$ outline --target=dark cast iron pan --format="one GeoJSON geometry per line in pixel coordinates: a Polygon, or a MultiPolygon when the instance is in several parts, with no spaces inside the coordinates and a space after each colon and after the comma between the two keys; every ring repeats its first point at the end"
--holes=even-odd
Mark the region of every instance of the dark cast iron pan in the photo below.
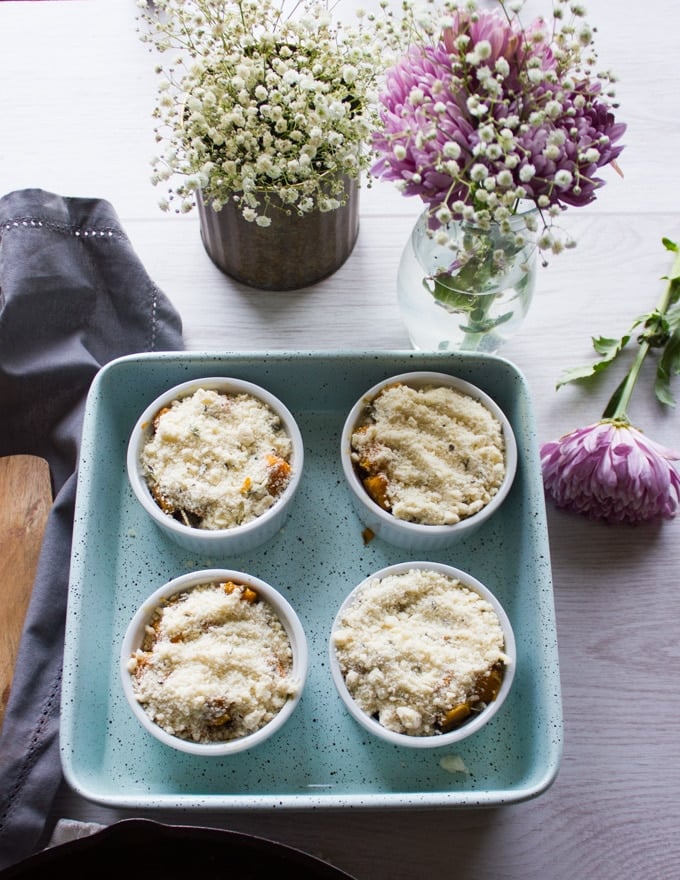
{"type": "Polygon", "coordinates": [[[232,831],[200,827],[168,825],[145,819],[122,820],[88,836],[44,850],[0,872],[0,880],[15,878],[34,880],[56,875],[58,871],[71,872],[71,876],[91,876],[99,880],[130,880],[137,877],[171,880],[216,880],[221,877],[243,880],[273,880],[283,868],[296,880],[355,880],[350,875],[300,850],[262,838],[232,831]]]}

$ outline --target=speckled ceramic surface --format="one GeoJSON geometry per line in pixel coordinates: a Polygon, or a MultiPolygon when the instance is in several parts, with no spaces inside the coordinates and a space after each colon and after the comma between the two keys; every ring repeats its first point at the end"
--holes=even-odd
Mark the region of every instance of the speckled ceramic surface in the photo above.
{"type": "Polygon", "coordinates": [[[211,809],[487,806],[521,801],[542,794],[556,777],[562,750],[562,716],[554,605],[545,509],[531,398],[523,377],[512,364],[496,356],[407,352],[187,353],[129,356],[104,366],[92,385],[85,416],[76,510],[62,690],[61,750],[64,773],[71,786],[91,800],[115,806],[204,808],[211,809]],[[353,511],[339,461],[339,437],[348,410],[364,390],[391,374],[423,369],[450,372],[479,386],[495,399],[512,422],[518,445],[519,468],[511,493],[488,524],[456,547],[429,558],[466,570],[493,590],[505,608],[514,628],[518,653],[516,677],[505,705],[486,728],[451,748],[415,752],[375,740],[347,714],[333,685],[327,660],[329,631],[338,606],[351,589],[372,571],[413,557],[377,539],[364,545],[361,524],[353,511]],[[310,668],[304,696],[283,733],[249,752],[224,758],[201,758],[172,751],[141,730],[125,701],[118,676],[118,654],[127,622],[141,600],[169,579],[195,568],[226,567],[249,571],[278,588],[297,611],[308,637],[310,668]],[[291,517],[273,541],[245,556],[198,559],[162,537],[132,496],[125,472],[126,445],[132,425],[147,403],[167,387],[195,376],[231,375],[261,384],[281,398],[297,418],[305,443],[305,471],[291,517]]]}

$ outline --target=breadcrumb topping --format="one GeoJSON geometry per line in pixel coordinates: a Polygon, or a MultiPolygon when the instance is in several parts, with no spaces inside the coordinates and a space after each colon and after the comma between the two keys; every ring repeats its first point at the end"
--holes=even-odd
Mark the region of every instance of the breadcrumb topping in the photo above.
{"type": "Polygon", "coordinates": [[[254,732],[269,722],[298,690],[299,684],[292,676],[292,649],[285,628],[271,605],[259,598],[254,590],[229,582],[220,584],[203,584],[182,592],[157,608],[148,624],[142,646],[131,656],[128,665],[136,698],[153,721],[173,736],[198,742],[218,742],[236,739],[254,732]]]}
{"type": "Polygon", "coordinates": [[[506,473],[504,438],[500,421],[479,401],[450,387],[436,386],[417,388],[397,383],[383,389],[368,406],[364,420],[358,425],[351,438],[351,457],[366,489],[376,502],[398,519],[430,525],[454,524],[476,513],[489,503],[500,488],[506,473]]]}
{"type": "Polygon", "coordinates": [[[247,393],[225,394],[211,390],[199,389],[191,395],[174,402],[155,416],[153,435],[142,451],[141,464],[152,494],[162,510],[186,524],[204,529],[227,529],[252,521],[271,507],[288,484],[292,473],[292,442],[278,416],[266,403],[247,393]]]}
{"type": "Polygon", "coordinates": [[[483,708],[496,696],[508,658],[504,651],[503,629],[493,606],[475,591],[449,575],[429,569],[414,569],[369,580],[342,616],[333,635],[333,645],[348,690],[359,707],[389,730],[413,736],[438,735],[458,725],[483,708]]]}

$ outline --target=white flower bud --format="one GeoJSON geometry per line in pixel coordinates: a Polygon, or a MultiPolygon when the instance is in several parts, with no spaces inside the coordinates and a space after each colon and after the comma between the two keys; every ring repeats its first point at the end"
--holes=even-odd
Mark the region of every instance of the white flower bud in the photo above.
{"type": "Polygon", "coordinates": [[[535,165],[528,163],[521,167],[519,173],[519,177],[522,182],[526,183],[533,179],[536,173],[535,165]]]}
{"type": "Polygon", "coordinates": [[[558,187],[562,189],[566,189],[570,186],[573,181],[573,176],[569,170],[565,169],[560,169],[555,175],[555,183],[558,187]]]}
{"type": "Polygon", "coordinates": [[[444,145],[442,149],[442,154],[447,158],[454,159],[458,159],[461,154],[461,149],[458,143],[454,141],[447,141],[444,145]]]}
{"type": "Polygon", "coordinates": [[[480,163],[475,163],[470,170],[470,179],[474,182],[483,182],[487,175],[487,170],[486,166],[480,163]]]}
{"type": "Polygon", "coordinates": [[[446,225],[452,220],[452,216],[448,206],[443,205],[438,208],[435,214],[436,218],[441,225],[446,225]]]}
{"type": "Polygon", "coordinates": [[[562,106],[558,101],[553,99],[549,101],[546,105],[545,110],[547,116],[552,119],[556,119],[562,111],[562,106]]]}
{"type": "Polygon", "coordinates": [[[494,66],[497,73],[501,78],[506,78],[511,70],[507,61],[504,57],[499,57],[496,61],[494,66]]]}
{"type": "Polygon", "coordinates": [[[475,50],[478,56],[482,60],[486,60],[491,56],[492,48],[490,42],[487,40],[480,40],[476,45],[475,50]]]}

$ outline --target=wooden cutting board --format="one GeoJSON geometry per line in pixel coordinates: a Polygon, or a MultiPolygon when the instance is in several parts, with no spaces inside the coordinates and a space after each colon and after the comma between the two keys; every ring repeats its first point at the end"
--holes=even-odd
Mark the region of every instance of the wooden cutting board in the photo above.
{"type": "Polygon", "coordinates": [[[30,597],[47,517],[52,504],[52,495],[48,462],[42,458],[30,455],[0,456],[0,729],[3,722],[26,611],[30,597]]]}

